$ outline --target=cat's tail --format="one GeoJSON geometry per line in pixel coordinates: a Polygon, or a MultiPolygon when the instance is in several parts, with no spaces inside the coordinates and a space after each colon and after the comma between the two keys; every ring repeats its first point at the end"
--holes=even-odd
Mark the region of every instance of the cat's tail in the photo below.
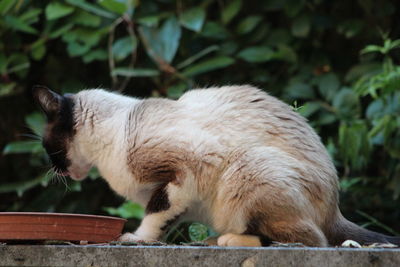
{"type": "Polygon", "coordinates": [[[400,246],[400,237],[389,236],[368,230],[357,225],[349,221],[342,216],[339,211],[334,223],[330,225],[327,235],[328,240],[330,245],[339,245],[347,240],[353,240],[361,244],[384,243],[389,243],[400,246]]]}

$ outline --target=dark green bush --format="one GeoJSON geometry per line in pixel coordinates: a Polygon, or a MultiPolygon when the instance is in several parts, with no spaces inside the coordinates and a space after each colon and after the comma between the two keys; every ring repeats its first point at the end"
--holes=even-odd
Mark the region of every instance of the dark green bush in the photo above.
{"type": "MultiPolygon", "coordinates": [[[[36,112],[29,97],[32,84],[43,84],[62,92],[72,92],[91,87],[105,87],[135,96],[162,96],[176,98],[190,88],[218,85],[251,83],[284,100],[306,117],[321,136],[337,166],[343,191],[341,207],[347,216],[356,221],[371,224],[389,231],[400,231],[400,197],[400,99],[399,26],[400,5],[395,1],[386,0],[332,1],[315,0],[215,1],[211,0],[197,1],[79,0],[49,1],[2,0],[0,4],[0,135],[1,160],[0,211],[50,211],[117,214],[124,217],[141,218],[142,210],[132,203],[124,203],[111,192],[95,171],[91,172],[91,178],[79,183],[68,180],[53,182],[48,174],[48,160],[36,136],[41,134],[44,121],[42,116],[36,112]]],[[[179,234],[197,240],[209,234],[202,226],[192,225],[190,229],[176,231],[171,240],[179,240],[179,234]]]]}

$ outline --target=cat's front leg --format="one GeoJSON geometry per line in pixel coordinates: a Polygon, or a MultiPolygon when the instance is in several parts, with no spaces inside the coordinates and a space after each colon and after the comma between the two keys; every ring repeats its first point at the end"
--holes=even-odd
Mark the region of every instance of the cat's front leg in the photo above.
{"type": "Polygon", "coordinates": [[[184,198],[178,187],[172,184],[166,184],[158,187],[153,193],[151,198],[146,207],[146,214],[137,230],[133,233],[124,233],[119,239],[119,241],[128,242],[148,242],[157,241],[166,231],[170,226],[176,222],[179,218],[187,209],[190,200],[184,198]]]}

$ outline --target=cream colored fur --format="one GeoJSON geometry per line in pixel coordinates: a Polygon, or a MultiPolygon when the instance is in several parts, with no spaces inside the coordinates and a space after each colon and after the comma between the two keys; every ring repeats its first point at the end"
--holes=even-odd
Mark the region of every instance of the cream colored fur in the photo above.
{"type": "Polygon", "coordinates": [[[259,233],[281,242],[301,242],[313,246],[326,246],[332,223],[340,216],[337,206],[338,199],[337,194],[338,182],[336,172],[331,160],[319,138],[305,120],[287,105],[262,91],[247,85],[202,89],[189,91],[176,101],[163,99],[140,100],[100,90],[85,90],[73,96],[75,102],[76,134],[68,150],[68,158],[73,161],[68,173],[76,179],[83,179],[91,166],[96,166],[104,178],[116,192],[126,198],[146,206],[155,188],[162,183],[168,183],[167,188],[171,209],[147,215],[135,233],[122,235],[121,241],[158,240],[163,233],[161,229],[165,222],[182,213],[180,220],[194,220],[210,225],[221,235],[218,244],[224,246],[257,246],[261,243],[256,237],[245,234],[250,224],[255,223],[259,233]],[[167,173],[173,173],[173,180],[163,176],[154,176],[154,171],[160,166],[167,168],[167,173]]]}

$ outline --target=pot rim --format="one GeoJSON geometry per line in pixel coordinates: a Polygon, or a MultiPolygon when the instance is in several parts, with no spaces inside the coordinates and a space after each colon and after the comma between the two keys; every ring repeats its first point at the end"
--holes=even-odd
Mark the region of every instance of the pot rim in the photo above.
{"type": "Polygon", "coordinates": [[[41,212],[0,212],[0,217],[3,216],[33,216],[37,217],[41,216],[54,217],[66,217],[71,218],[76,217],[80,218],[97,219],[104,219],[111,220],[122,221],[126,222],[127,220],[123,218],[116,217],[110,216],[96,215],[84,214],[64,213],[41,212]]]}

